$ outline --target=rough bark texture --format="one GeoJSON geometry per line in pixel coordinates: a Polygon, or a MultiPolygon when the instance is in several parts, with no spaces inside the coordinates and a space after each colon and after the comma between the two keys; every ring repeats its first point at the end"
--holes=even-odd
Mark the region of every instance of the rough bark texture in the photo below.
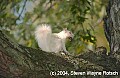
{"type": "Polygon", "coordinates": [[[104,20],[105,23],[104,27],[106,36],[108,40],[110,46],[110,50],[111,54],[117,53],[115,54],[120,54],[120,0],[109,0],[109,2],[106,12],[107,10],[107,15],[104,20]]]}
{"type": "MultiPolygon", "coordinates": [[[[120,62],[117,62],[116,58],[111,58],[110,56],[106,55],[106,48],[102,47],[98,48],[95,52],[89,51],[77,56],[61,56],[56,54],[44,52],[40,50],[38,50],[31,48],[26,47],[16,44],[6,37],[6,36],[1,30],[0,33],[0,78],[59,78],[57,77],[62,78],[83,78],[87,77],[89,78],[93,78],[95,77],[86,75],[82,76],[81,75],[75,76],[67,76],[69,75],[63,76],[50,76],[50,71],[59,71],[61,70],[70,72],[71,71],[78,71],[80,72],[85,71],[83,72],[92,71],[98,71],[96,72],[103,71],[120,71],[120,62]]],[[[104,76],[103,75],[99,76],[94,76],[98,78],[103,78],[108,77],[108,76],[104,76]]],[[[110,77],[119,77],[117,76],[109,76],[110,77]]]]}

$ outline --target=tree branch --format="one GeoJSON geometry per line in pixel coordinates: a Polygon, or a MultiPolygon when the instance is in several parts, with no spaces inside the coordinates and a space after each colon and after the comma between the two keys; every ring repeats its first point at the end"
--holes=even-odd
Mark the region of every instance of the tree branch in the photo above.
{"type": "MultiPolygon", "coordinates": [[[[0,75],[4,77],[17,77],[34,78],[38,78],[40,77],[45,78],[45,77],[49,78],[53,76],[50,76],[50,72],[53,71],[61,71],[61,70],[70,72],[71,71],[80,71],[78,72],[85,71],[83,72],[92,71],[104,71],[102,70],[111,71],[120,71],[120,62],[117,62],[116,58],[111,58],[110,56],[106,55],[107,50],[106,52],[105,48],[100,48],[96,51],[95,52],[89,51],[84,53],[77,56],[63,56],[56,54],[54,54],[46,52],[41,51],[41,50],[30,48],[23,46],[17,44],[12,41],[11,41],[10,37],[9,40],[4,33],[0,29],[0,58],[1,56],[0,62],[4,62],[2,63],[0,63],[0,72],[2,72],[0,75]],[[3,68],[4,66],[4,70],[3,68]],[[4,61],[5,60],[7,61],[4,61]]],[[[76,76],[71,76],[75,78],[78,77],[83,77],[80,75],[76,76]]],[[[66,75],[63,77],[71,77],[67,75],[66,75]]],[[[62,77],[60,76],[54,76],[57,77],[62,77]]],[[[98,76],[98,78],[101,77],[103,76],[98,76]]],[[[86,77],[88,76],[86,75],[85,75],[86,77]]]]}
{"type": "Polygon", "coordinates": [[[19,19],[21,16],[25,8],[27,0],[25,0],[24,3],[22,10],[19,15],[17,19],[19,19]]]}

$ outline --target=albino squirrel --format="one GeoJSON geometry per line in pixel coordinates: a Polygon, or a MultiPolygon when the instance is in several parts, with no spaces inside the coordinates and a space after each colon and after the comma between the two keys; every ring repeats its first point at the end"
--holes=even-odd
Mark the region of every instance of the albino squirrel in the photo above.
{"type": "Polygon", "coordinates": [[[50,26],[46,24],[41,24],[43,25],[38,26],[35,31],[35,38],[38,43],[39,47],[44,51],[49,52],[55,52],[56,53],[62,51],[66,53],[68,53],[67,49],[66,51],[65,43],[67,38],[72,39],[74,36],[72,32],[67,30],[68,29],[62,29],[64,30],[58,33],[52,33],[51,27],[50,26]]]}

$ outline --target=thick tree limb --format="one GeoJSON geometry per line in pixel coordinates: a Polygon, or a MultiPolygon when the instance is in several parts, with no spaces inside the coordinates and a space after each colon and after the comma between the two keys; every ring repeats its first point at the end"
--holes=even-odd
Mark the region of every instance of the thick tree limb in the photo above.
{"type": "MultiPolygon", "coordinates": [[[[0,32],[0,75],[6,78],[10,78],[9,77],[13,78],[17,77],[34,78],[40,78],[38,77],[46,78],[44,77],[50,78],[59,77],[57,76],[50,76],[50,71],[59,71],[61,70],[70,72],[71,71],[77,71],[81,72],[82,71],[86,72],[89,71],[101,71],[105,70],[108,71],[120,71],[120,63],[114,58],[112,58],[110,57],[105,54],[106,52],[105,48],[100,48],[95,52],[90,51],[85,53],[78,56],[62,56],[55,54],[44,52],[43,51],[30,48],[26,47],[16,44],[6,37],[6,36],[1,30],[0,32]]],[[[72,78],[80,77],[80,75],[76,76],[72,76],[73,77],[72,78]]],[[[58,76],[61,77],[71,77],[71,76],[58,76]]],[[[102,76],[97,76],[100,77],[104,77],[102,76]]],[[[83,76],[87,77],[86,75],[83,76]]],[[[82,75],[81,77],[83,77],[82,75]]]]}

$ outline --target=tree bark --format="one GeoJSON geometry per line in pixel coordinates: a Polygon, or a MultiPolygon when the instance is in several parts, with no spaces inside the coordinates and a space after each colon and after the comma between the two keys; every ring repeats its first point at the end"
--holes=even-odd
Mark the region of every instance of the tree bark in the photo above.
{"type": "MultiPolygon", "coordinates": [[[[87,72],[90,71],[94,72],[111,71],[120,71],[120,62],[116,63],[117,62],[116,58],[112,58],[106,55],[106,48],[102,47],[98,48],[95,52],[89,51],[84,53],[77,56],[56,55],[58,54],[44,52],[40,50],[27,47],[19,45],[15,43],[7,37],[6,36],[3,32],[3,31],[0,30],[0,77],[5,78],[59,78],[74,78],[85,77],[92,78],[95,76],[90,76],[86,75],[86,74],[82,76],[83,75],[75,75],[71,76],[71,71],[87,72]],[[59,76],[58,75],[52,76],[50,74],[51,71],[57,71],[55,72],[62,71],[67,71],[69,75],[65,75],[59,76]]],[[[101,77],[105,78],[107,76],[99,75],[101,76],[96,76],[97,78],[101,78],[101,77]]],[[[115,76],[114,76],[113,77],[117,77],[115,76]]],[[[113,76],[109,76],[111,77],[113,76]]]]}
{"type": "Polygon", "coordinates": [[[117,53],[115,54],[120,54],[120,0],[109,0],[109,2],[106,12],[107,10],[107,15],[104,19],[104,26],[106,37],[108,41],[110,46],[110,50],[111,54],[117,53]]]}

